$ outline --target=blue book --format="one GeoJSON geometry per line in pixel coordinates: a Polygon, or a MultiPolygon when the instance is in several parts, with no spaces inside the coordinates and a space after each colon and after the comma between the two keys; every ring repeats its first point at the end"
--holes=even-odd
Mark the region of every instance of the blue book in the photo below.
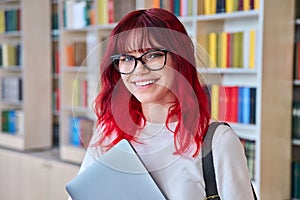
{"type": "Polygon", "coordinates": [[[243,102],[242,100],[243,104],[242,121],[242,123],[249,124],[250,124],[250,88],[248,87],[244,87],[243,92],[243,102]]]}
{"type": "Polygon", "coordinates": [[[15,134],[16,132],[16,111],[14,110],[9,110],[8,113],[8,132],[11,134],[15,134]]]}
{"type": "Polygon", "coordinates": [[[72,145],[77,146],[81,146],[80,133],[80,118],[78,117],[71,117],[69,118],[70,136],[70,141],[72,145]]]}
{"type": "Polygon", "coordinates": [[[241,123],[243,122],[243,107],[244,93],[243,95],[244,91],[244,87],[239,87],[238,90],[238,122],[241,123]]]}

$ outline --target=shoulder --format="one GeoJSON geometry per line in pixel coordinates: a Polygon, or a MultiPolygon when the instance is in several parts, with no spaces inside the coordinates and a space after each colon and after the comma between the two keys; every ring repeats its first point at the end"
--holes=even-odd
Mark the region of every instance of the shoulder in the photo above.
{"type": "Polygon", "coordinates": [[[240,146],[241,144],[240,140],[238,136],[234,130],[229,126],[224,124],[222,124],[218,126],[215,131],[214,134],[212,141],[212,147],[221,145],[222,146],[226,146],[230,147],[232,145],[236,145],[240,146]]]}

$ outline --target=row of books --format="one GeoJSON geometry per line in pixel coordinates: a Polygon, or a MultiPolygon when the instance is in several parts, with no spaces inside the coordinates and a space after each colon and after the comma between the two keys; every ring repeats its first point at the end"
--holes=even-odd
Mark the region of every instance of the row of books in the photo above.
{"type": "Polygon", "coordinates": [[[88,82],[89,81],[85,80],[76,79],[72,81],[72,101],[72,106],[79,107],[87,107],[88,103],[88,97],[87,93],[88,89],[88,82]]]}
{"type": "Polygon", "coordinates": [[[300,139],[300,102],[296,101],[294,103],[293,101],[292,116],[292,137],[295,139],[300,139]]]}
{"type": "Polygon", "coordinates": [[[86,117],[76,116],[71,116],[73,117],[69,117],[69,126],[70,134],[69,132],[70,143],[71,145],[79,147],[80,146],[87,147],[93,133],[94,125],[94,121],[86,117]]]}
{"type": "Polygon", "coordinates": [[[153,0],[152,3],[153,4],[149,6],[151,7],[158,8],[162,8],[167,10],[173,13],[174,15],[179,16],[191,16],[193,13],[193,9],[194,5],[193,4],[193,0],[153,0]]]}
{"type": "Polygon", "coordinates": [[[1,113],[1,130],[3,133],[16,134],[22,134],[24,129],[24,112],[21,110],[14,110],[10,109],[8,110],[2,110],[1,113]]]}
{"type": "Polygon", "coordinates": [[[135,4],[136,0],[128,0],[124,1],[112,0],[105,0],[83,1],[70,0],[65,2],[64,7],[64,27],[72,29],[83,28],[90,25],[103,24],[107,24],[119,21],[125,14],[132,10],[136,8],[135,4]]]}
{"type": "Polygon", "coordinates": [[[245,153],[247,160],[247,164],[250,176],[250,177],[253,181],[255,178],[255,141],[251,140],[247,140],[247,139],[240,138],[241,141],[245,151],[245,153]]]}
{"type": "Polygon", "coordinates": [[[259,9],[259,0],[203,0],[204,2],[204,14],[207,15],[219,13],[229,13],[237,11],[242,11],[255,10],[259,9]]]}
{"type": "Polygon", "coordinates": [[[19,103],[21,102],[23,98],[22,85],[22,79],[19,77],[2,77],[1,80],[1,100],[10,103],[19,103]]]}
{"type": "Polygon", "coordinates": [[[66,45],[65,49],[66,57],[66,66],[72,67],[73,66],[81,66],[85,65],[84,62],[87,56],[87,52],[86,43],[87,42],[79,41],[77,42],[76,42],[66,45]]]}
{"type": "Polygon", "coordinates": [[[19,31],[21,26],[20,13],[21,12],[20,9],[16,9],[4,10],[0,9],[0,34],[3,33],[14,31],[19,31]]]}
{"type": "MultiPolygon", "coordinates": [[[[300,80],[300,41],[295,44],[294,57],[294,77],[296,80],[300,80]]],[[[300,30],[299,33],[300,35],[300,30]]]]}
{"type": "Polygon", "coordinates": [[[300,199],[300,161],[296,161],[292,162],[292,198],[296,199],[300,199]]]}
{"type": "Polygon", "coordinates": [[[245,124],[256,124],[255,114],[256,116],[256,88],[252,87],[232,86],[221,86],[214,84],[210,86],[210,93],[211,91],[210,98],[211,112],[212,118],[220,120],[224,120],[230,122],[240,123],[245,124]]]}
{"type": "Polygon", "coordinates": [[[247,68],[251,69],[255,68],[256,62],[255,64],[256,52],[256,30],[246,30],[242,32],[212,32],[208,34],[203,36],[199,35],[198,39],[200,44],[207,50],[209,57],[210,55],[210,60],[207,64],[208,67],[212,68],[216,67],[221,68],[247,68]]]}
{"type": "Polygon", "coordinates": [[[7,67],[16,66],[20,66],[21,64],[21,46],[20,44],[16,44],[2,43],[4,44],[0,44],[0,67],[6,68],[7,67]]]}

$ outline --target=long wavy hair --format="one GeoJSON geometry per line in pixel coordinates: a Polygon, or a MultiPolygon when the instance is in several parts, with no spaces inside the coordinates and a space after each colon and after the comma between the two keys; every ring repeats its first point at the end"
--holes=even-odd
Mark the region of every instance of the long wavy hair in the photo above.
{"type": "Polygon", "coordinates": [[[149,9],[131,11],[121,20],[112,31],[108,40],[106,51],[101,62],[100,70],[101,82],[101,89],[94,103],[94,107],[97,118],[97,126],[101,128],[101,133],[97,141],[96,145],[109,148],[111,147],[122,139],[126,139],[130,141],[138,141],[139,130],[142,130],[145,125],[146,120],[143,114],[141,104],[125,87],[122,81],[120,74],[115,70],[111,61],[110,56],[135,50],[142,50],[151,47],[162,47],[168,49],[172,60],[177,65],[172,67],[177,73],[172,90],[176,97],[175,101],[169,110],[165,124],[174,135],[175,154],[185,154],[191,146],[197,147],[191,156],[196,156],[198,153],[209,124],[210,115],[207,96],[204,87],[199,81],[194,53],[194,45],[181,22],[170,12],[162,9],[154,8],[149,9]],[[174,117],[179,120],[175,129],[171,130],[168,125],[174,117]],[[108,145],[106,139],[109,139],[108,145]]]}

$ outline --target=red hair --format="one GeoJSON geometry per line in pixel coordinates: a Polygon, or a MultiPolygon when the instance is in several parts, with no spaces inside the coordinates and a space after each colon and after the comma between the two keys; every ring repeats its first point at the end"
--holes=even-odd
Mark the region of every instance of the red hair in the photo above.
{"type": "Polygon", "coordinates": [[[96,97],[94,106],[97,117],[97,125],[103,129],[96,145],[104,145],[105,138],[110,138],[110,144],[105,147],[110,147],[123,139],[138,141],[138,133],[145,125],[146,120],[142,112],[141,104],[125,87],[118,72],[113,68],[110,58],[111,55],[127,52],[137,48],[141,49],[146,48],[147,45],[154,46],[158,44],[162,47],[168,49],[176,66],[172,67],[177,71],[176,81],[172,90],[176,97],[174,104],[170,109],[165,123],[168,128],[169,123],[174,116],[178,119],[178,123],[174,131],[174,143],[177,154],[185,154],[191,145],[196,145],[196,150],[193,154],[193,157],[197,155],[208,127],[210,116],[207,97],[204,88],[200,83],[198,76],[194,54],[194,46],[183,25],[173,14],[165,10],[156,8],[132,11],[123,18],[112,31],[108,41],[106,52],[101,63],[101,90],[98,96],[96,97]],[[130,37],[138,40],[133,42],[128,40],[128,34],[139,37],[130,37]]]}

